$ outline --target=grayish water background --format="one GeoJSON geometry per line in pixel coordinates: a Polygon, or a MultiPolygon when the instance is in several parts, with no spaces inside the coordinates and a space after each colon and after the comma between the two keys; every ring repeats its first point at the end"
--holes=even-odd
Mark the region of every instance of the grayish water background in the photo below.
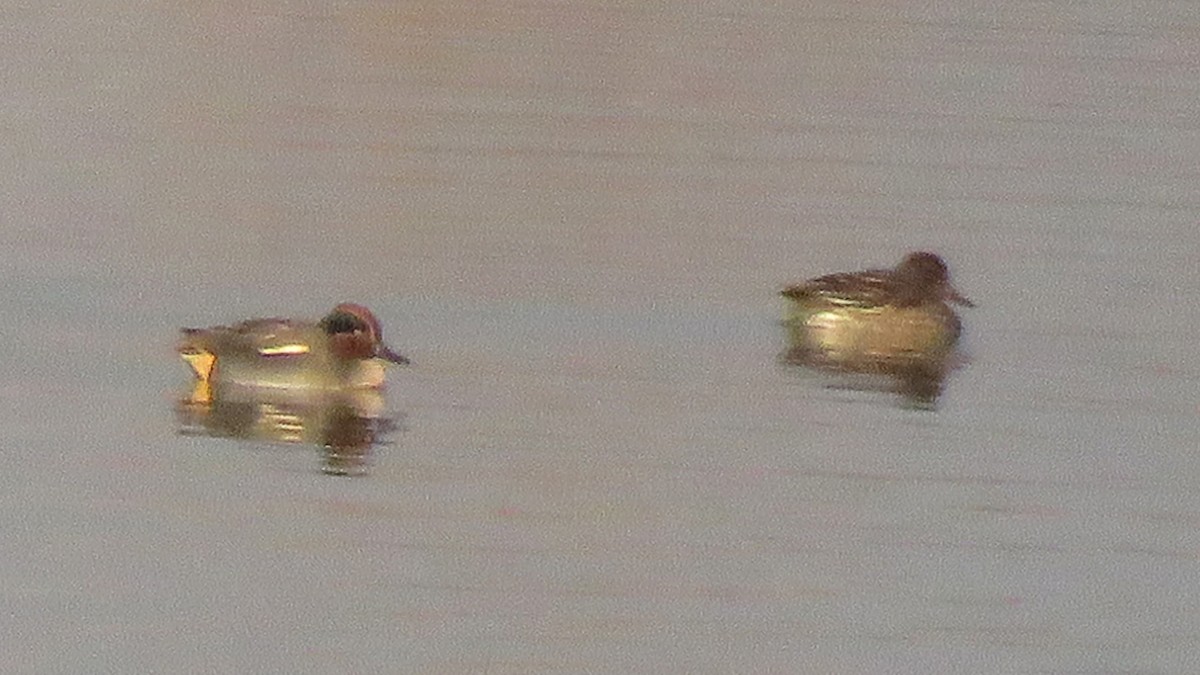
{"type": "Polygon", "coordinates": [[[1200,378],[1193,297],[1200,281],[1200,3],[1184,2],[733,3],[563,2],[109,2],[0,8],[0,310],[4,319],[0,422],[0,669],[9,672],[161,671],[438,672],[1189,673],[1200,663],[1200,378]],[[268,314],[318,315],[344,298],[370,305],[417,368],[392,374],[387,405],[405,421],[360,480],[322,476],[316,450],[179,436],[170,410],[187,377],[170,352],[175,329],[268,314]],[[890,394],[838,390],[774,363],[782,344],[777,287],[824,272],[890,264],[916,247],[939,250],[979,309],[964,311],[971,364],[951,377],[937,413],[904,410],[890,394]]]}

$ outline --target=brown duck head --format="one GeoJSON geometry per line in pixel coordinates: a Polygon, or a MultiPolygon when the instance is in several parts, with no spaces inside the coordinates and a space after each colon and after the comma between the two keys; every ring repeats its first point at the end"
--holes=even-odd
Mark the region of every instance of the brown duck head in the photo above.
{"type": "Polygon", "coordinates": [[[363,359],[378,358],[397,364],[410,364],[409,359],[395,352],[383,342],[382,328],[378,320],[372,312],[364,306],[353,303],[343,303],[338,305],[320,321],[319,325],[329,337],[331,352],[341,358],[348,359],[363,359]]]}
{"type": "Polygon", "coordinates": [[[921,251],[910,253],[896,266],[893,275],[896,285],[896,295],[902,299],[901,304],[917,305],[934,299],[944,302],[951,302],[968,307],[975,307],[974,303],[956,290],[950,283],[948,268],[941,257],[933,253],[921,251]]]}

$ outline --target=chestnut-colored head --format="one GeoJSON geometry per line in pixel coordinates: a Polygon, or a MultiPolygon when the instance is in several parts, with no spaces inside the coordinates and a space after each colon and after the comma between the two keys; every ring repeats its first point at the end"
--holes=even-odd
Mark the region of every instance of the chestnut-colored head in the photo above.
{"type": "Polygon", "coordinates": [[[409,359],[391,350],[384,342],[381,325],[373,313],[364,306],[353,303],[343,303],[338,305],[320,321],[320,327],[330,336],[331,350],[341,358],[354,359],[378,358],[397,364],[409,364],[409,359]]]}

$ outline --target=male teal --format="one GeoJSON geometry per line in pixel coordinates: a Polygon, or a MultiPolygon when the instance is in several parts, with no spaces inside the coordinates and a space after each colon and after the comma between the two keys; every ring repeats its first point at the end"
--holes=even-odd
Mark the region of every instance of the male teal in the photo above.
{"type": "Polygon", "coordinates": [[[384,384],[386,364],[406,364],[410,361],[384,344],[382,328],[374,314],[364,306],[352,303],[341,303],[319,321],[276,318],[251,319],[231,325],[197,329],[185,328],[176,350],[192,369],[199,383],[212,386],[229,384],[256,387],[306,389],[351,389],[378,388],[384,384]]]}

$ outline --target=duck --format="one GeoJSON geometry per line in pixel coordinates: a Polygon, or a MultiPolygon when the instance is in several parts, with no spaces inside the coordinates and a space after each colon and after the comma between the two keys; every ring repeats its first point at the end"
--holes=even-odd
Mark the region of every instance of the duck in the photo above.
{"type": "Polygon", "coordinates": [[[814,358],[837,363],[910,361],[916,359],[941,359],[951,352],[963,332],[962,321],[952,306],[975,307],[974,303],[952,285],[948,266],[939,255],[926,251],[909,252],[894,268],[828,274],[786,287],[779,292],[788,301],[783,322],[789,328],[794,348],[814,358]]]}
{"type": "Polygon", "coordinates": [[[406,365],[411,361],[384,343],[381,323],[369,309],[359,304],[340,303],[318,321],[281,318],[254,318],[230,325],[205,328],[184,328],[176,350],[192,371],[198,384],[210,386],[233,385],[252,387],[297,389],[375,389],[383,386],[387,364],[406,365]]]}

